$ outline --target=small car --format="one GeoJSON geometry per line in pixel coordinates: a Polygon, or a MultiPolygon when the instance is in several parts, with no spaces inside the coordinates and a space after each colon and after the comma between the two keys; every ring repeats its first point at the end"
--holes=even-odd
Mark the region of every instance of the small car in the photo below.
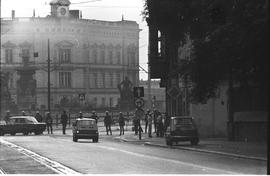
{"type": "Polygon", "coordinates": [[[77,139],[92,139],[94,143],[95,142],[98,142],[99,138],[99,134],[98,129],[96,122],[96,120],[91,118],[83,118],[79,119],[80,118],[76,119],[74,123],[73,124],[73,141],[76,142],[79,140],[77,139]]]}
{"type": "Polygon", "coordinates": [[[0,136],[7,134],[16,135],[16,133],[23,133],[24,135],[28,135],[28,134],[33,132],[36,135],[42,134],[45,130],[46,128],[46,124],[44,123],[40,123],[32,116],[14,116],[10,117],[8,122],[3,121],[0,125],[0,136]],[[4,122],[6,123],[3,123],[4,122]]]}
{"type": "Polygon", "coordinates": [[[168,145],[172,145],[174,143],[172,142],[186,141],[190,141],[191,145],[198,145],[199,141],[199,137],[197,128],[195,123],[193,117],[187,116],[177,116],[175,117],[171,117],[170,120],[169,125],[165,133],[165,138],[167,146],[168,145]]]}

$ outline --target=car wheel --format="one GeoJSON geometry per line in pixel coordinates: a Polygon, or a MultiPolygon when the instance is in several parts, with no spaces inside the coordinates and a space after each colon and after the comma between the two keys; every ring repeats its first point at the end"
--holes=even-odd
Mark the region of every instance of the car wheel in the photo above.
{"type": "Polygon", "coordinates": [[[15,136],[17,134],[13,132],[9,134],[13,135],[11,136],[15,136]]]}
{"type": "Polygon", "coordinates": [[[38,131],[33,133],[36,135],[39,135],[43,133],[38,131]]]}
{"type": "Polygon", "coordinates": [[[98,142],[98,138],[93,138],[93,142],[97,143],[98,142]]]}
{"type": "Polygon", "coordinates": [[[73,135],[73,141],[76,142],[78,141],[77,137],[73,135]]]}
{"type": "Polygon", "coordinates": [[[170,140],[166,140],[166,144],[170,146],[172,146],[172,141],[170,140]]]}
{"type": "Polygon", "coordinates": [[[199,141],[199,139],[197,138],[195,139],[193,139],[190,141],[191,145],[198,145],[199,141]]]}

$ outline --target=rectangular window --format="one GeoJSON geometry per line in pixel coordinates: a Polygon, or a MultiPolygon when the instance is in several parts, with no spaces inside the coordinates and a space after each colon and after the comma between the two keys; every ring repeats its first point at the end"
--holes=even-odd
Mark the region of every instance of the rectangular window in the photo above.
{"type": "Polygon", "coordinates": [[[105,88],[106,87],[105,83],[106,83],[105,77],[105,73],[103,73],[102,76],[102,87],[105,88]]]}
{"type": "Polygon", "coordinates": [[[113,98],[111,96],[109,102],[110,100],[109,104],[110,102],[110,107],[113,107],[113,98]]]}
{"type": "Polygon", "coordinates": [[[119,72],[117,75],[117,85],[120,84],[121,81],[120,74],[119,72]]]}
{"type": "Polygon", "coordinates": [[[95,107],[97,106],[97,96],[96,98],[95,96],[93,101],[95,102],[93,102],[95,107]]]}
{"type": "Polygon", "coordinates": [[[30,57],[30,53],[29,49],[22,49],[22,57],[30,57]]]}
{"type": "Polygon", "coordinates": [[[102,97],[102,105],[104,108],[105,104],[105,99],[106,101],[105,97],[102,97]]]}
{"type": "Polygon", "coordinates": [[[29,61],[30,56],[30,52],[29,49],[22,49],[22,59],[23,63],[28,63],[29,61]]]}
{"type": "Polygon", "coordinates": [[[97,63],[97,50],[95,48],[92,52],[92,55],[93,63],[97,63]]]}
{"type": "Polygon", "coordinates": [[[120,51],[117,51],[116,56],[117,60],[117,64],[120,64],[121,56],[120,51]]]}
{"type": "Polygon", "coordinates": [[[109,81],[110,83],[109,87],[112,88],[113,88],[113,74],[111,72],[109,80],[110,79],[109,81]]]}
{"type": "Polygon", "coordinates": [[[100,59],[102,64],[104,64],[105,60],[105,51],[103,49],[101,52],[100,59]]]}
{"type": "Polygon", "coordinates": [[[109,63],[112,64],[113,64],[113,51],[109,51],[109,63]]]}
{"type": "Polygon", "coordinates": [[[71,49],[59,49],[59,59],[60,63],[71,63],[71,49]]]}
{"type": "Polygon", "coordinates": [[[94,80],[94,88],[97,88],[98,86],[98,82],[97,73],[95,73],[93,74],[94,80]]]}
{"type": "Polygon", "coordinates": [[[60,88],[71,88],[71,72],[59,72],[59,84],[60,88]]]}
{"type": "Polygon", "coordinates": [[[5,57],[6,63],[12,63],[13,61],[13,50],[11,49],[6,49],[5,52],[5,57]]]}

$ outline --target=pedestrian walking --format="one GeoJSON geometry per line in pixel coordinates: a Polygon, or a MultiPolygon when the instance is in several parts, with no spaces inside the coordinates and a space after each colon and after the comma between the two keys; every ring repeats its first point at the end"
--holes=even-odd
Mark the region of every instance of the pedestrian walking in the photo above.
{"type": "Polygon", "coordinates": [[[97,125],[98,121],[98,117],[95,111],[92,111],[92,113],[91,118],[94,119],[95,119],[97,125]]]}
{"type": "Polygon", "coordinates": [[[140,120],[138,116],[137,117],[136,113],[134,113],[133,120],[134,127],[135,135],[137,135],[140,129],[140,120]]]}
{"type": "Polygon", "coordinates": [[[124,129],[125,123],[125,119],[121,111],[119,114],[119,120],[120,132],[120,136],[123,135],[124,135],[124,129]]]}
{"type": "Polygon", "coordinates": [[[4,120],[7,122],[5,123],[9,123],[10,117],[11,117],[9,109],[8,111],[7,109],[5,117],[4,116],[4,120]]]}
{"type": "Polygon", "coordinates": [[[164,129],[163,124],[163,120],[161,114],[162,113],[158,113],[157,120],[157,134],[156,132],[157,137],[163,137],[163,131],[164,129]]]}
{"type": "Polygon", "coordinates": [[[62,133],[65,134],[66,134],[66,129],[68,118],[68,117],[65,110],[64,110],[62,115],[61,113],[61,121],[60,121],[62,125],[62,133]]]}
{"type": "Polygon", "coordinates": [[[154,133],[158,132],[157,131],[157,120],[158,114],[158,110],[154,109],[153,113],[154,111],[153,115],[154,125],[154,133]]]}
{"type": "Polygon", "coordinates": [[[150,110],[148,108],[145,115],[145,133],[147,133],[148,123],[148,117],[150,113],[150,110]]]}
{"type": "Polygon", "coordinates": [[[40,113],[38,112],[40,111],[37,111],[35,117],[38,122],[42,122],[42,117],[40,113]]]}
{"type": "Polygon", "coordinates": [[[46,120],[45,119],[48,133],[49,135],[50,131],[52,135],[53,133],[52,122],[52,118],[49,111],[48,113],[47,111],[46,120]]]}
{"type": "Polygon", "coordinates": [[[149,112],[148,119],[148,137],[150,137],[151,139],[152,135],[152,128],[153,116],[153,112],[149,112]]]}
{"type": "Polygon", "coordinates": [[[26,116],[25,111],[22,111],[22,116],[26,116]]]}
{"type": "Polygon", "coordinates": [[[165,117],[164,128],[164,134],[166,132],[170,122],[170,118],[167,113],[166,111],[164,115],[165,116],[164,119],[165,117]]]}
{"type": "Polygon", "coordinates": [[[111,126],[112,121],[112,117],[110,116],[108,111],[105,112],[104,122],[106,129],[107,136],[110,131],[110,135],[112,135],[111,126]]]}
{"type": "Polygon", "coordinates": [[[78,118],[82,119],[83,118],[83,114],[80,110],[79,115],[79,117],[78,118]]]}

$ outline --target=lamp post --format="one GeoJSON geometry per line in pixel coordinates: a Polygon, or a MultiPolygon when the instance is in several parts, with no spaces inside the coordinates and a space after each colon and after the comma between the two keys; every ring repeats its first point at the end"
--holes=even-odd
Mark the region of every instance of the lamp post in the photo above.
{"type": "Polygon", "coordinates": [[[47,60],[48,68],[48,110],[50,113],[50,95],[51,97],[50,93],[51,95],[50,86],[50,42],[48,38],[48,62],[47,60]]]}

